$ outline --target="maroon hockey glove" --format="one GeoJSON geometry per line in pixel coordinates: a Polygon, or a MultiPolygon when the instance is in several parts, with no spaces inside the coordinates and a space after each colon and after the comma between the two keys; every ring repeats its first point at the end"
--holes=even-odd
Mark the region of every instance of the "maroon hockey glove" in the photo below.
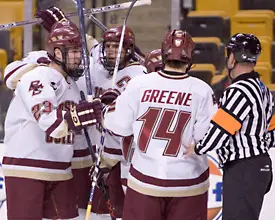
{"type": "Polygon", "coordinates": [[[116,89],[109,89],[105,90],[100,98],[102,103],[106,105],[108,105],[112,103],[120,94],[120,92],[116,89]]]}
{"type": "Polygon", "coordinates": [[[66,120],[68,124],[69,129],[73,130],[74,131],[79,131],[86,127],[94,125],[98,123],[101,123],[101,104],[100,99],[96,99],[91,102],[83,101],[78,104],[78,105],[74,106],[66,113],[64,117],[66,120]]]}
{"type": "Polygon", "coordinates": [[[40,18],[42,19],[42,23],[41,23],[44,28],[49,32],[54,24],[59,21],[63,19],[67,19],[64,14],[64,12],[60,9],[56,7],[51,7],[50,9],[38,11],[35,15],[36,18],[40,18]]]}
{"type": "Polygon", "coordinates": [[[49,58],[45,57],[41,57],[39,58],[38,58],[36,62],[41,65],[42,64],[49,65],[51,62],[49,58]]]}

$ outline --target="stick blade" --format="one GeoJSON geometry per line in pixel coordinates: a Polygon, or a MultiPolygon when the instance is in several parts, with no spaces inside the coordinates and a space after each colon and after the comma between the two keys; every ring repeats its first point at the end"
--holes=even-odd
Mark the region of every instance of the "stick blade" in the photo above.
{"type": "Polygon", "coordinates": [[[141,0],[142,3],[143,1],[145,5],[151,5],[152,3],[152,1],[150,0],[141,0]]]}
{"type": "MultiPolygon", "coordinates": [[[[136,2],[133,7],[136,7],[144,5],[151,5],[152,1],[151,3],[151,0],[140,0],[136,2]]],[[[129,2],[129,7],[131,3],[132,2],[129,2]]]]}

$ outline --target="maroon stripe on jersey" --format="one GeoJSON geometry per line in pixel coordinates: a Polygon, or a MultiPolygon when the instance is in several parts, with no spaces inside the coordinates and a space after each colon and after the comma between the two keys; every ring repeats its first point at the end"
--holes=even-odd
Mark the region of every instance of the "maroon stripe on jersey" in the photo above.
{"type": "Polygon", "coordinates": [[[22,65],[21,65],[10,72],[4,77],[4,82],[6,85],[6,82],[11,75],[19,69],[24,66],[28,64],[24,64],[22,65]]]}
{"type": "Polygon", "coordinates": [[[109,113],[115,111],[116,106],[115,108],[116,105],[116,101],[115,101],[110,104],[108,110],[107,108],[107,113],[109,113]]]}
{"type": "Polygon", "coordinates": [[[121,155],[122,157],[123,154],[121,149],[107,148],[105,145],[104,149],[104,153],[105,152],[109,154],[117,155],[121,155]]]}
{"type": "Polygon", "coordinates": [[[62,114],[62,110],[58,109],[56,110],[57,116],[57,118],[53,124],[46,130],[46,134],[49,135],[62,123],[63,119],[62,114]]]}
{"type": "MultiPolygon", "coordinates": [[[[78,150],[74,150],[73,156],[74,158],[78,157],[82,157],[89,156],[90,154],[90,152],[88,148],[84,149],[78,150]]],[[[94,152],[96,152],[96,147],[95,145],[91,146],[93,147],[94,152]]]]}
{"type": "Polygon", "coordinates": [[[64,170],[70,168],[71,164],[70,162],[58,162],[42,160],[35,159],[17,158],[8,157],[4,157],[3,160],[3,164],[10,165],[14,165],[31,167],[44,168],[49,169],[53,169],[64,170]]]}
{"type": "Polygon", "coordinates": [[[125,178],[121,178],[121,183],[122,185],[127,187],[127,179],[125,178]]]}
{"type": "Polygon", "coordinates": [[[202,182],[206,181],[209,177],[209,169],[208,169],[199,176],[199,177],[191,179],[172,179],[174,180],[168,179],[170,180],[164,179],[160,179],[153,177],[148,176],[143,174],[137,170],[131,165],[130,170],[130,174],[135,178],[144,183],[164,187],[184,187],[191,186],[202,183],[202,182]]]}
{"type": "Polygon", "coordinates": [[[171,75],[164,73],[160,71],[156,72],[161,76],[165,78],[172,79],[178,79],[179,80],[184,79],[189,77],[189,75],[188,74],[178,75],[171,75]]]}

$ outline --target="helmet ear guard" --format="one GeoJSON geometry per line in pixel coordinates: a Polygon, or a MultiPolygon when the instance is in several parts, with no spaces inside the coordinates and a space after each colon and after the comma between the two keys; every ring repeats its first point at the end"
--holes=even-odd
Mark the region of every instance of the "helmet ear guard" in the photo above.
{"type": "Polygon", "coordinates": [[[159,70],[159,69],[163,69],[164,65],[162,61],[162,54],[161,49],[157,49],[152,51],[145,57],[145,61],[144,64],[146,68],[148,73],[155,72],[159,70]]]}
{"type": "Polygon", "coordinates": [[[235,60],[239,63],[249,62],[253,63],[255,62],[256,64],[259,55],[252,54],[251,52],[244,49],[242,49],[239,51],[234,53],[235,60]]]}

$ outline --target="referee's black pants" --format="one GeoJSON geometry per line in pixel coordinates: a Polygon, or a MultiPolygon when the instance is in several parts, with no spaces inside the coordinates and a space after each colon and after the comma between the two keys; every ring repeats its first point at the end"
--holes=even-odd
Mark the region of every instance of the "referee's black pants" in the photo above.
{"type": "Polygon", "coordinates": [[[229,162],[224,165],[223,172],[223,203],[222,220],[258,220],[262,206],[264,196],[270,189],[272,181],[272,163],[270,158],[267,153],[262,155],[236,161],[229,162]]]}

